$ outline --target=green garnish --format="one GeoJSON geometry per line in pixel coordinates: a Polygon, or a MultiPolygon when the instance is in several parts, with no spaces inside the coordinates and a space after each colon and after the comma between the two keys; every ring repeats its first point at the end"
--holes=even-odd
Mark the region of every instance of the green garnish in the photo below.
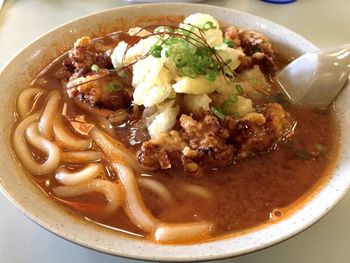
{"type": "Polygon", "coordinates": [[[294,155],[297,159],[304,160],[310,160],[312,157],[312,155],[308,152],[304,150],[298,150],[300,151],[296,151],[294,154],[294,155]]]}
{"type": "Polygon", "coordinates": [[[242,87],[240,86],[242,85],[236,84],[235,86],[236,90],[239,95],[243,95],[244,92],[242,87]]]}
{"type": "Polygon", "coordinates": [[[215,27],[212,21],[207,21],[203,26],[203,28],[202,26],[203,31],[207,31],[211,29],[217,29],[216,25],[215,27]]]}
{"type": "MultiPolygon", "coordinates": [[[[195,78],[198,76],[203,76],[210,81],[215,81],[220,73],[224,74],[226,82],[229,75],[234,77],[235,73],[229,66],[233,59],[224,60],[216,49],[209,45],[205,36],[205,31],[219,28],[211,21],[207,21],[200,27],[186,23],[186,27],[180,27],[169,25],[165,25],[157,26],[155,30],[153,26],[148,26],[143,28],[142,30],[149,30],[151,33],[145,36],[141,36],[140,39],[145,39],[151,36],[156,36],[158,40],[150,49],[148,53],[126,66],[131,66],[139,60],[151,55],[157,58],[167,58],[174,63],[180,76],[185,76],[195,78]]],[[[127,50],[139,42],[137,41],[127,46],[127,50]]]]}
{"type": "Polygon", "coordinates": [[[116,83],[110,82],[107,86],[108,90],[111,92],[116,92],[122,89],[122,86],[121,85],[116,83]]]}
{"type": "Polygon", "coordinates": [[[226,64],[222,66],[221,64],[213,54],[213,50],[204,43],[194,41],[193,38],[188,31],[183,31],[186,29],[176,29],[170,36],[162,35],[157,43],[151,47],[150,54],[158,59],[165,54],[165,56],[173,61],[177,68],[179,75],[194,78],[200,75],[205,76],[206,79],[210,81],[215,81],[218,75],[226,64]],[[187,32],[186,36],[182,31],[187,32]]]}
{"type": "Polygon", "coordinates": [[[208,72],[205,76],[207,80],[211,81],[215,81],[217,76],[217,73],[214,71],[208,71],[208,72]]]}
{"type": "Polygon", "coordinates": [[[237,96],[233,94],[234,95],[230,95],[227,99],[224,100],[220,106],[221,109],[223,109],[227,108],[230,104],[235,103],[238,101],[238,97],[237,96]]]}
{"type": "MultiPolygon", "coordinates": [[[[126,65],[120,65],[116,59],[113,59],[114,69],[109,69],[108,74],[101,78],[106,78],[117,74],[121,77],[125,77],[124,73],[118,72],[130,67],[139,61],[151,55],[157,58],[165,57],[173,60],[176,65],[179,75],[194,78],[201,75],[210,81],[214,81],[220,73],[222,74],[228,84],[231,77],[236,74],[232,68],[228,65],[232,62],[229,58],[226,62],[216,49],[210,46],[205,37],[205,31],[212,29],[217,29],[213,22],[207,21],[202,28],[191,24],[186,24],[188,28],[183,28],[171,25],[164,25],[160,26],[150,25],[140,29],[140,32],[145,29],[151,33],[140,37],[133,42],[128,44],[124,53],[122,60],[123,61],[128,50],[138,43],[138,42],[151,36],[157,36],[158,40],[147,53],[139,57],[126,65]]],[[[93,66],[92,70],[98,70],[96,66],[93,66]]],[[[81,85],[81,83],[75,85],[81,85]]]]}
{"type": "Polygon", "coordinates": [[[320,144],[316,144],[316,148],[320,156],[324,156],[326,154],[327,150],[327,149],[324,145],[320,144]]]}
{"type": "Polygon", "coordinates": [[[215,107],[211,107],[211,111],[218,117],[223,120],[226,115],[229,115],[236,119],[240,119],[240,113],[238,112],[233,112],[229,110],[231,109],[227,109],[229,106],[230,105],[237,102],[238,100],[238,99],[237,95],[233,94],[232,94],[219,105],[221,106],[215,107]]]}
{"type": "Polygon", "coordinates": [[[175,29],[177,30],[173,32],[175,33],[178,33],[186,37],[189,37],[194,30],[194,28],[192,25],[188,30],[181,28],[175,29]]]}
{"type": "Polygon", "coordinates": [[[231,48],[235,48],[235,43],[232,41],[228,39],[225,39],[224,42],[227,46],[231,48]]]}
{"type": "Polygon", "coordinates": [[[187,76],[191,78],[195,78],[197,75],[197,74],[194,70],[193,68],[189,67],[183,67],[179,69],[179,75],[182,76],[187,76]]]}
{"type": "Polygon", "coordinates": [[[223,113],[221,109],[215,107],[211,107],[211,110],[218,118],[223,119],[225,118],[225,114],[223,113]]]}
{"type": "Polygon", "coordinates": [[[179,68],[183,67],[187,64],[186,59],[186,58],[185,54],[178,53],[174,53],[173,57],[173,61],[174,61],[176,66],[179,68]]]}
{"type": "Polygon", "coordinates": [[[97,64],[93,64],[91,67],[91,71],[98,72],[99,70],[99,66],[97,64]]]}
{"type": "Polygon", "coordinates": [[[160,58],[161,56],[162,48],[163,50],[162,46],[158,45],[153,45],[151,48],[151,54],[153,57],[160,58]]]}

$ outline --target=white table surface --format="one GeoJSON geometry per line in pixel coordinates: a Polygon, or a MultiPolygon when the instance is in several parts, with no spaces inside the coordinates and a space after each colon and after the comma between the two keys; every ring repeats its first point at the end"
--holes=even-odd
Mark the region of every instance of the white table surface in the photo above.
{"type": "MultiPolygon", "coordinates": [[[[106,262],[126,263],[135,261],[103,254],[76,245],[60,238],[45,230],[31,221],[14,208],[8,200],[0,192],[0,263],[14,263],[31,262],[40,263],[44,262],[57,263],[66,262],[79,263],[106,262]]],[[[291,4],[281,5],[270,4],[257,0],[220,0],[218,1],[206,1],[206,3],[228,7],[248,12],[266,18],[283,25],[297,32],[320,47],[324,47],[346,43],[350,43],[350,0],[299,0],[291,4]]],[[[53,1],[47,0],[7,0],[0,12],[0,67],[4,66],[8,60],[32,40],[49,30],[72,19],[101,10],[128,4],[128,2],[119,0],[57,0],[53,1]]],[[[346,263],[350,262],[350,193],[330,213],[317,223],[302,233],[282,243],[258,252],[231,259],[227,259],[219,262],[245,263],[252,262],[295,262],[320,263],[327,262],[346,263]]]]}

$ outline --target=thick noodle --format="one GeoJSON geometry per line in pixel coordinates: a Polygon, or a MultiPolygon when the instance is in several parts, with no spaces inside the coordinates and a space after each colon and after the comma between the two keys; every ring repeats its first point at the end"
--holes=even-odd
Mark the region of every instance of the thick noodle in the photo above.
{"type": "Polygon", "coordinates": [[[66,198],[84,195],[94,192],[98,192],[106,196],[107,204],[104,208],[104,212],[109,214],[112,213],[121,206],[122,202],[122,191],[117,183],[101,179],[92,179],[90,181],[75,185],[71,186],[58,186],[53,189],[53,193],[60,198],[66,198]]]}
{"type": "Polygon", "coordinates": [[[60,116],[56,116],[53,126],[55,139],[66,149],[71,150],[84,150],[88,149],[91,145],[91,140],[81,138],[73,133],[73,132],[69,130],[69,128],[62,123],[62,120],[60,116]]]}
{"type": "Polygon", "coordinates": [[[124,159],[125,160],[126,164],[132,167],[133,170],[137,171],[141,171],[140,167],[137,161],[135,156],[123,145],[123,143],[113,138],[104,132],[96,128],[92,128],[89,134],[98,147],[100,147],[103,151],[103,153],[107,156],[113,156],[113,158],[118,159],[121,163],[124,159]]]}
{"type": "Polygon", "coordinates": [[[96,116],[96,120],[98,124],[98,126],[109,134],[110,136],[115,137],[116,135],[114,128],[114,127],[110,121],[106,118],[101,116],[96,116]]]}
{"type": "Polygon", "coordinates": [[[21,93],[18,97],[16,105],[17,105],[17,114],[18,112],[20,118],[22,119],[29,114],[32,110],[36,100],[42,93],[42,89],[38,88],[28,88],[21,92],[21,93]]]}
{"type": "Polygon", "coordinates": [[[13,136],[13,146],[18,158],[25,168],[35,175],[42,175],[54,172],[58,166],[60,162],[60,158],[61,152],[58,146],[42,137],[41,136],[38,131],[37,120],[40,114],[34,114],[27,117],[22,121],[18,125],[15,130],[13,136]],[[42,164],[38,164],[34,158],[30,149],[27,144],[27,140],[32,145],[37,148],[41,151],[45,152],[47,156],[47,160],[42,164]]]}
{"type": "Polygon", "coordinates": [[[98,163],[91,163],[86,166],[78,171],[74,171],[74,172],[68,169],[63,167],[58,169],[55,176],[56,180],[60,183],[64,185],[74,185],[82,183],[94,178],[101,176],[105,176],[105,170],[103,165],[98,163]]]}
{"type": "Polygon", "coordinates": [[[143,188],[148,190],[156,194],[161,200],[167,204],[169,204],[173,202],[174,201],[172,196],[170,192],[166,186],[159,182],[153,179],[141,177],[141,178],[138,179],[139,185],[143,188]]]}
{"type": "Polygon", "coordinates": [[[39,129],[42,136],[46,138],[51,140],[53,137],[53,126],[56,115],[59,113],[59,106],[61,98],[61,96],[59,92],[55,90],[49,93],[47,102],[45,106],[44,110],[39,122],[39,129]]]}
{"type": "MultiPolygon", "coordinates": [[[[113,151],[113,148],[118,147],[122,143],[111,138],[99,129],[93,128],[90,132],[91,137],[98,147],[100,147],[111,166],[118,176],[124,191],[124,196],[125,200],[123,206],[125,212],[131,221],[138,227],[144,231],[151,234],[158,242],[168,243],[172,242],[175,243],[199,240],[209,235],[213,227],[212,223],[204,221],[200,222],[181,224],[166,224],[155,218],[147,208],[144,203],[138,186],[136,177],[127,160],[124,156],[129,156],[129,153],[126,152],[122,155],[120,155],[121,150],[117,151],[113,151]]],[[[129,151],[127,150],[123,145],[123,151],[129,151]]]]}
{"type": "Polygon", "coordinates": [[[122,143],[110,137],[104,132],[94,127],[90,132],[90,136],[99,148],[101,148],[105,156],[110,162],[113,169],[117,174],[124,190],[125,203],[123,207],[125,212],[131,221],[138,227],[146,232],[153,232],[156,228],[158,221],[149,211],[146,207],[142,199],[134,172],[129,166],[133,167],[137,166],[136,160],[134,160],[129,152],[122,144],[122,143]]]}
{"type": "Polygon", "coordinates": [[[201,197],[208,199],[213,199],[213,193],[210,192],[210,191],[203,187],[198,185],[192,184],[186,184],[188,183],[181,185],[181,189],[183,189],[183,190],[198,196],[201,197]]]}
{"type": "Polygon", "coordinates": [[[86,163],[100,161],[102,158],[102,156],[100,152],[94,151],[73,151],[71,152],[63,152],[62,155],[62,162],[69,163],[86,163]]]}
{"type": "Polygon", "coordinates": [[[157,225],[159,224],[159,220],[154,217],[147,208],[144,203],[140,192],[138,186],[136,178],[134,172],[125,164],[117,162],[112,162],[111,165],[113,169],[118,175],[120,181],[123,186],[125,194],[125,199],[124,210],[127,215],[132,222],[139,228],[146,232],[150,233],[156,230],[157,225]]]}
{"type": "Polygon", "coordinates": [[[155,232],[154,236],[155,240],[159,242],[164,243],[192,242],[207,238],[209,237],[214,228],[212,223],[203,221],[201,222],[188,223],[180,224],[163,224],[159,226],[155,232]]]}

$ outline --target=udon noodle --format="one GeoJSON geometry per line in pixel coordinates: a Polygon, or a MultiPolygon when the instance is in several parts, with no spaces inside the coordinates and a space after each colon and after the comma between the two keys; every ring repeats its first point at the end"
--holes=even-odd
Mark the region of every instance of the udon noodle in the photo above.
{"type": "Polygon", "coordinates": [[[276,55],[267,39],[258,33],[232,27],[225,29],[225,41],[216,21],[208,15],[197,14],[187,18],[180,26],[149,27],[132,29],[127,33],[116,33],[94,40],[84,37],[78,40],[72,50],[37,76],[34,86],[23,90],[17,100],[17,118],[12,137],[13,148],[20,164],[30,173],[41,188],[60,203],[103,225],[109,225],[142,235],[156,242],[167,243],[186,243],[207,240],[217,236],[246,229],[282,218],[270,215],[277,209],[283,215],[288,214],[289,208],[315,185],[326,172],[332,156],[334,133],[331,111],[318,112],[314,110],[288,105],[271,79],[276,70],[285,64],[286,60],[276,55]],[[209,21],[197,24],[195,19],[202,16],[209,21]]]}
{"type": "MultiPolygon", "coordinates": [[[[208,222],[201,222],[182,224],[167,224],[154,217],[148,210],[143,202],[139,189],[139,185],[157,193],[167,203],[172,202],[172,196],[165,186],[155,180],[141,177],[136,179],[135,172],[142,171],[132,154],[126,149],[122,143],[112,138],[100,129],[93,127],[89,134],[90,138],[81,138],[71,132],[69,127],[63,126],[61,113],[62,103],[60,94],[55,91],[49,93],[47,101],[41,113],[31,114],[30,109],[33,105],[26,104],[26,111],[22,110],[21,116],[27,116],[19,123],[14,132],[13,139],[14,150],[24,167],[35,175],[46,175],[56,171],[55,176],[56,180],[64,186],[54,187],[53,192],[58,198],[64,198],[78,196],[93,192],[99,192],[106,197],[107,203],[102,212],[107,213],[112,213],[121,206],[132,222],[146,232],[151,234],[156,241],[167,243],[193,241],[207,236],[212,228],[212,224],[208,222]],[[100,163],[101,153],[93,151],[84,151],[90,148],[92,140],[101,150],[104,158],[110,165],[119,178],[119,183],[114,183],[105,179],[104,165],[100,163]],[[58,167],[65,162],[88,163],[81,170],[72,172],[63,167],[58,167]],[[30,145],[45,154],[46,160],[42,165],[34,160],[31,152],[30,145]],[[72,151],[61,152],[61,147],[72,151]],[[82,151],[73,152],[78,149],[82,151]]],[[[21,97],[27,96],[28,93],[26,89],[21,97]]],[[[195,192],[201,192],[196,187],[195,192]]],[[[34,89],[36,93],[41,89],[34,89]]]]}

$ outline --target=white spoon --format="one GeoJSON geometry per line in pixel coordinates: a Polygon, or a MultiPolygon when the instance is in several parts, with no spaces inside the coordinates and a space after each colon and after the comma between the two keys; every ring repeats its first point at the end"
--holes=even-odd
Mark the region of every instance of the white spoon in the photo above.
{"type": "Polygon", "coordinates": [[[292,103],[306,105],[321,108],[326,108],[336,97],[345,85],[349,77],[350,69],[350,44],[348,44],[343,46],[334,48],[321,50],[316,52],[305,54],[299,57],[293,61],[277,74],[276,79],[292,103]]]}

